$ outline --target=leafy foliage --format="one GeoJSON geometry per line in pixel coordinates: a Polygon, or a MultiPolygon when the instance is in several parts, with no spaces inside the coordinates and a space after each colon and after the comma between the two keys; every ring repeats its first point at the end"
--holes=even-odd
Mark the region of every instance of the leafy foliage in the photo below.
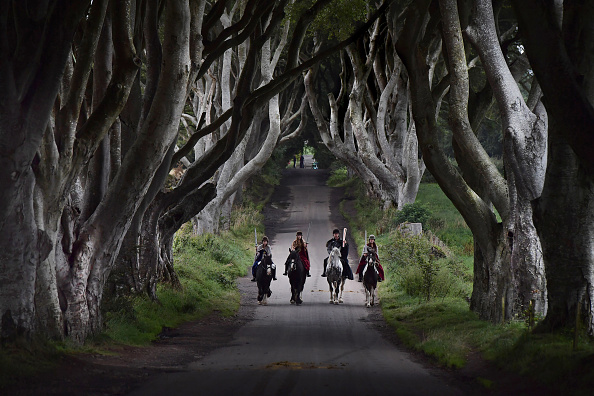
{"type": "Polygon", "coordinates": [[[411,204],[407,204],[400,210],[396,213],[395,220],[395,226],[405,222],[418,223],[425,224],[431,216],[431,211],[419,203],[413,203],[411,204]]]}
{"type": "MultiPolygon", "coordinates": [[[[368,12],[371,8],[373,3],[365,0],[333,0],[317,15],[309,29],[310,33],[314,32],[330,39],[334,39],[343,40],[353,33],[357,23],[365,20],[368,12]]],[[[313,0],[301,1],[287,7],[287,14],[291,20],[297,20],[301,14],[316,2],[313,0]]]]}
{"type": "Polygon", "coordinates": [[[397,284],[407,295],[429,301],[434,298],[458,297],[469,298],[472,287],[472,274],[462,261],[455,258],[438,258],[432,255],[432,244],[423,237],[406,237],[397,232],[393,232],[386,238],[387,246],[383,249],[386,265],[386,270],[394,274],[394,280],[397,284]]]}

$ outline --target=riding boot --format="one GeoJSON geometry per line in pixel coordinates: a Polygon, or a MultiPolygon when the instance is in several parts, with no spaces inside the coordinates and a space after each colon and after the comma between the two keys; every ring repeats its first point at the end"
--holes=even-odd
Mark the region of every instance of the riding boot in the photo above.
{"type": "Polygon", "coordinates": [[[254,277],[250,280],[253,282],[257,281],[256,280],[256,277],[254,277]]]}
{"type": "Polygon", "coordinates": [[[310,272],[308,269],[306,272],[306,276],[309,277],[311,277],[310,272]]]}
{"type": "Polygon", "coordinates": [[[327,276],[326,273],[326,268],[327,262],[325,259],[324,264],[324,266],[322,275],[320,276],[325,277],[327,276]]]}

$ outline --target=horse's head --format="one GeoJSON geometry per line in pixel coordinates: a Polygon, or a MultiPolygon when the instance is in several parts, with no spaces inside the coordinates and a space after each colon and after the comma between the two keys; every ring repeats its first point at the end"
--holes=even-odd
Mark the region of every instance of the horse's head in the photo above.
{"type": "Polygon", "coordinates": [[[374,251],[369,251],[366,257],[366,261],[367,265],[371,266],[375,266],[376,264],[376,256],[374,251]]]}
{"type": "Polygon", "coordinates": [[[286,261],[285,265],[289,267],[289,270],[295,270],[296,267],[296,263],[300,262],[300,259],[298,251],[289,249],[290,254],[289,255],[286,261]]]}
{"type": "Polygon", "coordinates": [[[260,265],[263,265],[266,270],[266,274],[267,276],[271,276],[272,274],[272,260],[270,255],[264,254],[262,260],[261,259],[260,265]]]}
{"type": "Polygon", "coordinates": [[[341,256],[340,249],[337,247],[333,247],[330,253],[329,260],[328,260],[331,265],[332,266],[336,266],[341,265],[341,259],[340,261],[341,256]]]}

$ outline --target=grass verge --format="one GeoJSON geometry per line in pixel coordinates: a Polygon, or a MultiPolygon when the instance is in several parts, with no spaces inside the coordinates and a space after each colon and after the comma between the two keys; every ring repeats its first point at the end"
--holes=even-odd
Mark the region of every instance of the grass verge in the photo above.
{"type": "MultiPolygon", "coordinates": [[[[341,209],[356,240],[363,241],[365,230],[376,235],[380,257],[386,273],[386,281],[380,283],[378,289],[383,315],[404,344],[429,356],[443,366],[456,369],[466,366],[469,356],[478,356],[511,373],[518,374],[537,382],[557,393],[588,396],[594,386],[594,344],[590,338],[581,333],[577,339],[577,348],[573,348],[575,333],[533,334],[522,317],[500,326],[481,320],[468,308],[473,278],[472,235],[461,217],[436,184],[421,184],[415,204],[428,210],[430,215],[424,226],[446,243],[452,253],[447,259],[431,257],[431,250],[426,241],[404,238],[395,230],[397,213],[394,209],[381,210],[381,203],[366,196],[360,181],[347,176],[346,170],[338,168],[332,172],[328,185],[346,188],[345,200],[341,202],[341,209]]],[[[483,377],[475,379],[487,388],[497,388],[496,379],[483,377]]]]}
{"type": "Polygon", "coordinates": [[[166,284],[159,284],[157,294],[160,302],[155,303],[144,297],[134,297],[118,311],[106,313],[106,330],[100,339],[113,343],[122,343],[128,345],[146,345],[157,338],[163,328],[174,328],[185,322],[198,319],[215,312],[225,316],[233,315],[239,307],[239,294],[235,282],[236,278],[245,274],[252,260],[252,241],[246,237],[249,233],[241,233],[233,230],[217,235],[208,234],[197,236],[191,235],[191,228],[189,224],[179,230],[174,243],[174,266],[182,286],[181,291],[166,284]]]}

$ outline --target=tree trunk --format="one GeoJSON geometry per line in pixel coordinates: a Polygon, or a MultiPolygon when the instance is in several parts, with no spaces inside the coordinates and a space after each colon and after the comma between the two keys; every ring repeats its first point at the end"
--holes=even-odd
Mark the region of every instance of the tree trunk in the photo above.
{"type": "Polygon", "coordinates": [[[563,136],[565,126],[558,125],[551,120],[551,127],[549,131],[549,154],[546,178],[542,196],[534,202],[534,211],[535,223],[542,246],[547,278],[548,304],[548,313],[540,329],[551,331],[567,327],[575,327],[578,305],[582,307],[581,317],[586,325],[585,327],[591,335],[594,331],[594,318],[592,313],[594,308],[594,183],[586,171],[580,164],[574,152],[563,136]]]}
{"type": "Polygon", "coordinates": [[[507,229],[508,246],[511,252],[515,303],[512,312],[521,315],[531,304],[538,314],[546,314],[546,283],[540,243],[532,222],[532,210],[529,202],[541,194],[546,166],[546,155],[547,117],[542,105],[535,106],[535,114],[527,106],[502,53],[496,33],[495,21],[491,1],[478,0],[475,6],[472,23],[466,30],[468,37],[478,52],[494,94],[499,104],[504,132],[504,160],[507,177],[507,205],[501,204],[502,194],[487,193],[488,197],[493,199],[507,229]]]}
{"type": "Polygon", "coordinates": [[[594,205],[593,201],[594,139],[593,129],[594,121],[594,74],[592,66],[594,57],[592,49],[594,8],[591,2],[563,2],[563,7],[555,8],[532,0],[522,1],[513,1],[527,54],[544,95],[543,100],[549,119],[548,161],[542,196],[533,202],[535,224],[541,242],[547,278],[548,302],[548,313],[540,329],[551,330],[576,326],[576,316],[578,305],[583,307],[581,315],[590,334],[594,333],[593,312],[594,236],[594,205]]]}
{"type": "MultiPolygon", "coordinates": [[[[504,240],[499,239],[492,242],[491,247],[485,254],[483,249],[475,243],[474,256],[474,272],[473,289],[471,300],[470,309],[480,315],[481,319],[488,320],[494,323],[501,323],[512,318],[514,314],[516,290],[515,292],[511,271],[509,252],[504,240]]],[[[498,233],[497,238],[501,237],[503,233],[498,233]]]]}
{"type": "Polygon", "coordinates": [[[163,75],[170,76],[170,79],[162,78],[156,92],[153,107],[149,113],[136,141],[129,151],[118,174],[114,179],[105,197],[94,213],[82,227],[80,234],[73,246],[73,251],[70,259],[72,271],[66,297],[67,301],[66,317],[68,334],[75,340],[83,342],[87,336],[96,332],[101,328],[100,304],[104,285],[128,229],[141,202],[137,197],[144,197],[157,170],[161,165],[177,134],[178,126],[186,96],[185,91],[189,74],[189,6],[183,2],[171,2],[166,9],[164,46],[167,60],[162,69],[163,75]],[[144,171],[141,175],[136,171],[140,165],[144,171]]]}
{"type": "MultiPolygon", "coordinates": [[[[16,9],[19,5],[7,2],[2,5],[3,25],[0,49],[0,100],[3,104],[0,109],[0,219],[0,283],[0,336],[2,340],[22,335],[28,337],[35,331],[35,307],[36,273],[41,262],[47,258],[51,251],[53,242],[43,228],[36,224],[38,217],[35,212],[41,202],[36,198],[34,169],[36,165],[36,156],[46,130],[69,55],[74,32],[88,6],[84,1],[68,7],[58,6],[56,1],[28,4],[26,13],[16,9]],[[13,46],[14,37],[26,37],[13,46]]],[[[40,275],[51,277],[51,273],[42,270],[40,275]]],[[[51,309],[47,316],[54,316],[56,311],[51,309]]]]}
{"type": "MultiPolygon", "coordinates": [[[[481,199],[468,185],[459,173],[450,163],[440,145],[435,117],[436,106],[430,89],[428,69],[425,60],[431,45],[430,41],[423,40],[418,27],[427,10],[429,2],[416,3],[408,10],[406,24],[396,46],[397,50],[407,69],[411,83],[411,96],[413,113],[419,141],[427,168],[436,179],[441,188],[461,214],[471,230],[475,241],[474,287],[470,307],[477,312],[481,318],[498,322],[504,319],[509,319],[509,310],[502,311],[502,307],[513,307],[513,294],[509,293],[511,276],[509,268],[509,259],[502,228],[488,204],[481,199]]],[[[456,43],[461,41],[461,35],[456,4],[452,1],[440,3],[444,40],[447,44],[451,64],[450,69],[454,76],[451,81],[460,83],[450,95],[451,125],[457,140],[471,139],[463,142],[470,147],[475,143],[468,132],[467,108],[468,88],[464,83],[466,67],[464,54],[456,43]]],[[[425,35],[432,37],[433,32],[429,31],[425,35]]],[[[428,26],[435,26],[432,20],[428,26]]]]}

